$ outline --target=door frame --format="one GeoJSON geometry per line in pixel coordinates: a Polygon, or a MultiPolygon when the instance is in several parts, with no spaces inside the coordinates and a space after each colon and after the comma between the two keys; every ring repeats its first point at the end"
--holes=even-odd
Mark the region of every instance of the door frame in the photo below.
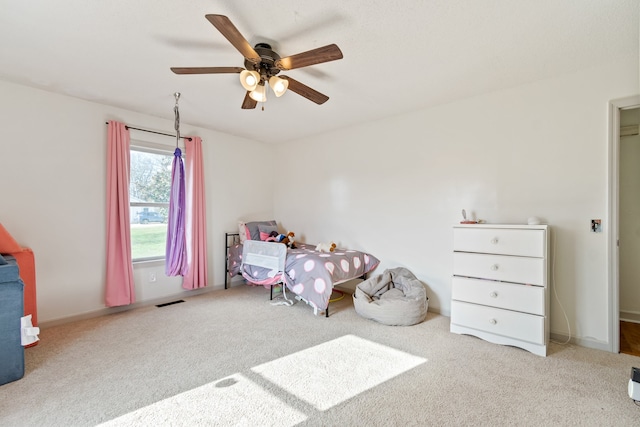
{"type": "Polygon", "coordinates": [[[608,251],[609,301],[609,336],[610,352],[619,353],[620,348],[619,277],[619,166],[620,144],[620,109],[640,108],[640,95],[609,101],[609,193],[608,197],[610,230],[609,231],[608,251]]]}

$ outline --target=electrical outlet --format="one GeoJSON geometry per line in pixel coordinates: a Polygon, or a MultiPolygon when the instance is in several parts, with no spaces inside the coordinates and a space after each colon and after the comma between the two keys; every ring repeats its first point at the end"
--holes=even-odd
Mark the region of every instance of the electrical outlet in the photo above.
{"type": "Polygon", "coordinates": [[[591,222],[591,231],[597,233],[601,232],[602,231],[602,227],[601,220],[599,219],[592,219],[591,222]]]}
{"type": "Polygon", "coordinates": [[[149,274],[149,282],[156,282],[156,274],[152,272],[152,273],[149,274]]]}

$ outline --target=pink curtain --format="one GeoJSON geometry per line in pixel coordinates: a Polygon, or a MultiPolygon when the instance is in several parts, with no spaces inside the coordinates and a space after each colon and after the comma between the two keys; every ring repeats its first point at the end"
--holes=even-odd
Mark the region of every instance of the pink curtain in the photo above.
{"type": "Polygon", "coordinates": [[[204,181],[204,175],[201,137],[191,137],[191,139],[185,139],[185,203],[185,229],[187,270],[183,280],[183,289],[194,289],[207,286],[207,243],[206,220],[206,211],[204,181]]]}
{"type": "Polygon", "coordinates": [[[135,302],[135,292],[132,262],[130,234],[129,187],[130,151],[130,136],[125,124],[114,121],[108,121],[107,158],[107,206],[106,291],[105,300],[107,307],[127,305],[135,302]]]}

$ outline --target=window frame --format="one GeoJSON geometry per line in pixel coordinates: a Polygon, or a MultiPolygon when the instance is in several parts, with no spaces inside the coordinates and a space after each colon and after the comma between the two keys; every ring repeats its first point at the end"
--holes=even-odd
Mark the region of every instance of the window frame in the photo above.
{"type": "MultiPolygon", "coordinates": [[[[137,140],[131,139],[129,149],[130,155],[134,151],[158,155],[165,155],[171,158],[174,156],[175,149],[170,146],[137,140]]],[[[153,208],[151,207],[169,209],[170,202],[131,202],[131,194],[129,194],[129,208],[131,213],[132,208],[144,207],[153,208]]],[[[164,263],[166,260],[166,254],[159,256],[133,258],[132,254],[132,263],[135,264],[153,262],[160,262],[164,263]]],[[[133,250],[133,245],[131,241],[131,231],[128,236],[133,250]]],[[[129,173],[129,180],[131,180],[131,170],[129,173]]],[[[168,174],[172,174],[170,170],[168,174]]]]}

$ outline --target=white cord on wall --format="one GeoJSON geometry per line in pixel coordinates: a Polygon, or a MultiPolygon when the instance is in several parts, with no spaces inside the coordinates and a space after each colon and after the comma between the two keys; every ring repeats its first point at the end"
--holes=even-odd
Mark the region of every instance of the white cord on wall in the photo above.
{"type": "Polygon", "coordinates": [[[552,270],[551,285],[553,289],[555,297],[562,311],[566,321],[569,333],[566,341],[562,342],[551,340],[553,342],[559,344],[564,345],[570,342],[571,338],[571,329],[569,320],[565,310],[558,296],[555,284],[555,268],[556,246],[556,240],[558,240],[553,237],[555,233],[551,232],[551,227],[550,230],[552,245],[551,268],[552,270]]]}

